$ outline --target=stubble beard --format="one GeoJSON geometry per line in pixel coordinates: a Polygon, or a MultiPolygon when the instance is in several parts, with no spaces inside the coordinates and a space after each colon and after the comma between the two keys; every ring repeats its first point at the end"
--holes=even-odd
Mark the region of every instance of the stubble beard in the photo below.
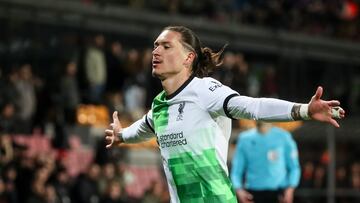
{"type": "Polygon", "coordinates": [[[159,79],[159,80],[163,81],[165,79],[164,76],[163,76],[160,74],[155,72],[153,68],[152,72],[152,76],[159,79]]]}

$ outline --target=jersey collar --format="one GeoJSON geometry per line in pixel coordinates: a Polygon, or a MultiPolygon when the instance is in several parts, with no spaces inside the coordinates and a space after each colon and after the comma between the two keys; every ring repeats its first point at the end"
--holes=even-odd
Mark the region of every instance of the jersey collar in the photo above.
{"type": "Polygon", "coordinates": [[[193,79],[194,77],[194,75],[191,75],[177,90],[173,93],[169,95],[166,95],[166,99],[169,100],[171,99],[180,93],[193,79]]]}

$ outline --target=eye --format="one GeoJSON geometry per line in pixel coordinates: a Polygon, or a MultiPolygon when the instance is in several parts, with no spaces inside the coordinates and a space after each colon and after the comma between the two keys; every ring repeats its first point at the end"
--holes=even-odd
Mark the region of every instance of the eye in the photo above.
{"type": "Polygon", "coordinates": [[[164,45],[164,49],[168,49],[171,48],[169,45],[164,45]]]}

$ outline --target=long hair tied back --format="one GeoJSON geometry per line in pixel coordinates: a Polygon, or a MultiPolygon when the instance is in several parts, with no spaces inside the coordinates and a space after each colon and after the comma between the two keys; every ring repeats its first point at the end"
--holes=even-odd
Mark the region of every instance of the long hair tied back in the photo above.
{"type": "Polygon", "coordinates": [[[188,48],[196,53],[196,57],[192,65],[192,75],[202,78],[207,76],[223,63],[222,54],[228,44],[225,44],[219,52],[215,52],[211,49],[207,47],[202,47],[199,39],[194,32],[190,29],[186,27],[182,26],[170,26],[163,29],[177,32],[181,34],[183,46],[188,48]]]}
{"type": "Polygon", "coordinates": [[[201,48],[201,51],[203,56],[203,60],[199,60],[197,66],[198,67],[193,67],[193,71],[196,76],[201,77],[206,77],[218,67],[222,65],[223,63],[222,53],[223,53],[227,45],[226,43],[219,52],[213,52],[213,50],[207,47],[201,48]]]}

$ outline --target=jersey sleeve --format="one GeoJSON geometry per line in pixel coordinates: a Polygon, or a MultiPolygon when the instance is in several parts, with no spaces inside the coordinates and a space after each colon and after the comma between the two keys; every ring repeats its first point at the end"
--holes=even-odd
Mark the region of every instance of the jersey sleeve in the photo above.
{"type": "Polygon", "coordinates": [[[256,120],[271,121],[293,121],[291,114],[291,110],[295,103],[283,100],[270,98],[255,98],[244,96],[236,96],[231,98],[231,100],[227,102],[227,110],[232,117],[238,119],[243,118],[256,120]]]}
{"type": "Polygon", "coordinates": [[[218,115],[226,116],[230,118],[232,118],[227,109],[227,104],[231,98],[239,95],[238,93],[227,86],[212,78],[203,78],[202,83],[199,87],[197,87],[199,91],[198,92],[200,102],[205,109],[212,115],[215,115],[220,116],[218,115]]]}
{"type": "Polygon", "coordinates": [[[231,180],[233,184],[234,189],[239,189],[243,188],[243,178],[245,169],[247,166],[244,150],[244,146],[242,141],[241,140],[241,134],[240,134],[237,140],[236,148],[234,154],[232,161],[232,167],[230,175],[231,180]]]}
{"type": "Polygon", "coordinates": [[[290,187],[297,187],[299,183],[301,174],[299,160],[298,155],[298,151],[297,146],[295,141],[289,133],[286,133],[285,140],[285,157],[286,165],[288,173],[288,184],[286,184],[290,187]]]}
{"type": "Polygon", "coordinates": [[[153,126],[152,115],[152,111],[150,110],[149,112],[140,119],[128,127],[123,129],[122,133],[121,134],[123,139],[125,143],[136,143],[146,141],[150,139],[155,136],[155,134],[153,126]]]}

